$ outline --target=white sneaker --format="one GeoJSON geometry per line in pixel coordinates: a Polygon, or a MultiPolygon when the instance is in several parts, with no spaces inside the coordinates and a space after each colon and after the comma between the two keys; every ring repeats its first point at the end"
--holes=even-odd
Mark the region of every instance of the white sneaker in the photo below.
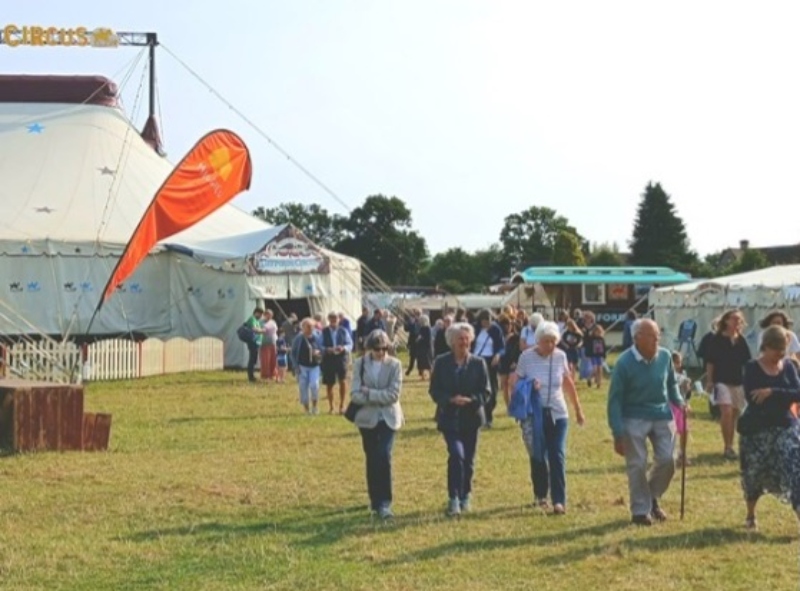
{"type": "Polygon", "coordinates": [[[446,512],[447,517],[456,517],[461,515],[461,509],[460,502],[458,498],[453,498],[449,500],[446,512]]]}

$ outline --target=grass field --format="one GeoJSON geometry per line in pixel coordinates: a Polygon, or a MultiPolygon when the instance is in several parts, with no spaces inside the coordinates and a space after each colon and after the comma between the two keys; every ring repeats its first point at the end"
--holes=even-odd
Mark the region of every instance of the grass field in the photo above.
{"type": "Polygon", "coordinates": [[[480,434],[473,512],[455,522],[444,517],[446,452],[432,419],[433,408],[422,383],[414,376],[404,387],[402,402],[408,421],[395,443],[395,523],[372,522],[368,516],[360,438],[355,428],[339,416],[302,416],[294,385],[249,385],[239,371],[87,385],[86,410],[113,413],[111,451],[99,453],[46,453],[0,457],[0,590],[102,589],[415,589],[658,590],[798,588],[798,528],[791,510],[770,497],[760,502],[760,533],[746,533],[737,464],[721,460],[718,426],[709,419],[701,402],[692,420],[685,520],[678,520],[679,480],[675,480],[663,503],[672,520],[645,530],[630,526],[622,458],[614,456],[605,418],[605,390],[580,390],[589,421],[584,428],[571,425],[568,455],[568,516],[551,517],[532,507],[526,454],[514,421],[501,415],[492,431],[480,434]]]}

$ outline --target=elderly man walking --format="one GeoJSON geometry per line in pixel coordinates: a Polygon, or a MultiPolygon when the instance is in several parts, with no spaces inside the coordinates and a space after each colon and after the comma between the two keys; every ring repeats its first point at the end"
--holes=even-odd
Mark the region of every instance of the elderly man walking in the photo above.
{"type": "Polygon", "coordinates": [[[608,401],[608,421],[613,434],[615,452],[625,457],[629,488],[632,523],[649,527],[654,520],[665,521],[668,517],[658,502],[667,489],[675,471],[674,452],[675,430],[669,401],[680,407],[684,405],[675,377],[670,350],[659,347],[660,332],[656,323],[648,319],[635,320],[632,328],[634,345],[619,356],[612,375],[608,401]],[[648,453],[646,443],[649,438],[653,449],[653,467],[647,473],[648,453]]]}

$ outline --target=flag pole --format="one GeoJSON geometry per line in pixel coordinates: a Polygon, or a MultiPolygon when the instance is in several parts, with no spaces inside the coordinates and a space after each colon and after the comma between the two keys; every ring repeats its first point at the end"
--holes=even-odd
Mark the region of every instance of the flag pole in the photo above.
{"type": "Polygon", "coordinates": [[[681,411],[683,418],[683,428],[680,437],[681,471],[680,519],[683,520],[685,511],[685,490],[686,468],[687,461],[686,452],[688,436],[688,420],[687,405],[685,402],[681,409],[681,411]]]}

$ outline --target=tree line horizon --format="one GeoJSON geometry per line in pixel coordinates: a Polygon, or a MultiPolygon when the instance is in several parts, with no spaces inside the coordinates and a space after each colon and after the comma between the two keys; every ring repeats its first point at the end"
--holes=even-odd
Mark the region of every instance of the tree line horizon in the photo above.
{"type": "Polygon", "coordinates": [[[706,278],[767,267],[769,263],[763,253],[754,249],[746,250],[740,259],[726,266],[720,264],[722,252],[710,254],[702,259],[691,247],[683,220],[678,214],[670,196],[659,183],[650,181],[641,194],[629,244],[630,252],[623,255],[616,243],[590,243],[567,219],[552,208],[533,206],[505,217],[498,241],[485,248],[469,252],[459,247],[453,247],[431,256],[425,239],[412,226],[412,213],[404,201],[396,196],[370,195],[347,216],[332,214],[319,205],[284,202],[272,208],[258,207],[251,214],[273,225],[291,223],[319,246],[359,259],[389,284],[395,286],[436,286],[450,293],[478,292],[509,277],[511,273],[533,266],[664,266],[698,277],[706,278]]]}

